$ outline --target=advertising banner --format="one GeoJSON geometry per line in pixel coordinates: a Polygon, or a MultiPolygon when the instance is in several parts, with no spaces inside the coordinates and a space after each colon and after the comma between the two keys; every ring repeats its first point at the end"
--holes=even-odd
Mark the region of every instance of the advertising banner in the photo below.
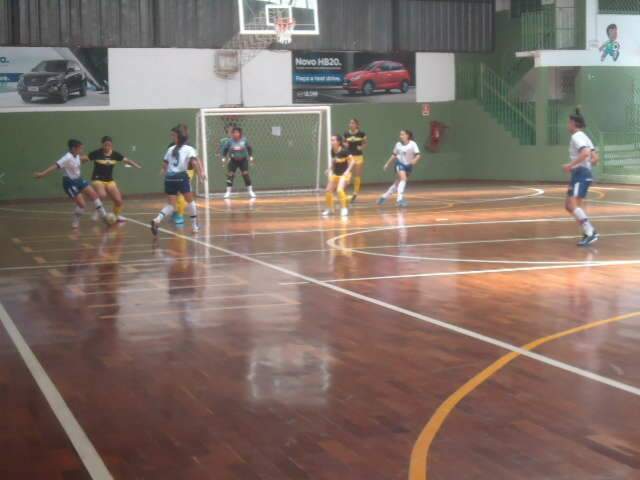
{"type": "Polygon", "coordinates": [[[0,47],[0,109],[31,108],[58,110],[68,107],[87,106],[109,106],[108,75],[108,50],[104,48],[80,48],[76,49],[40,47],[0,47]]]}
{"type": "Polygon", "coordinates": [[[400,54],[381,54],[358,52],[330,53],[322,52],[294,51],[292,56],[293,66],[293,103],[393,103],[416,103],[415,82],[415,53],[400,54]]]}

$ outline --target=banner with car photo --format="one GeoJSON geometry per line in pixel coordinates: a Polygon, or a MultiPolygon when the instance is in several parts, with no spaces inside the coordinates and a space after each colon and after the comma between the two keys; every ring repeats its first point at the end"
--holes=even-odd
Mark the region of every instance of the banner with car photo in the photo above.
{"type": "Polygon", "coordinates": [[[0,109],[31,108],[58,110],[62,108],[84,106],[109,106],[108,73],[108,48],[80,48],[26,47],[0,47],[0,109]]]}
{"type": "Polygon", "coordinates": [[[383,54],[359,52],[328,53],[323,52],[294,51],[292,55],[293,67],[293,103],[412,103],[416,103],[415,80],[415,53],[401,53],[383,54]]]}

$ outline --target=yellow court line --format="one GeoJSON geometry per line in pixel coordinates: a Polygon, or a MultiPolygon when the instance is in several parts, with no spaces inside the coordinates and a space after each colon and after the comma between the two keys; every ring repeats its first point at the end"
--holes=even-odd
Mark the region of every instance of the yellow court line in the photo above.
{"type": "MultiPolygon", "coordinates": [[[[510,352],[497,360],[468,381],[446,399],[438,408],[420,434],[413,448],[410,461],[409,480],[428,480],[428,475],[427,469],[429,450],[434,440],[447,418],[460,402],[477,388],[522,354],[518,352],[510,352]]],[[[521,347],[524,350],[530,351],[544,344],[574,334],[586,331],[605,325],[640,316],[640,311],[630,313],[590,323],[541,338],[521,347]]]]}

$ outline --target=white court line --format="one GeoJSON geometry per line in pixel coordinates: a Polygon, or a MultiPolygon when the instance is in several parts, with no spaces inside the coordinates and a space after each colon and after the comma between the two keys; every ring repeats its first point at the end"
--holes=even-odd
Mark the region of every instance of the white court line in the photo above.
{"type": "MultiPolygon", "coordinates": [[[[343,283],[384,280],[438,277],[476,275],[486,274],[520,272],[546,270],[556,270],[586,268],[594,268],[614,266],[627,266],[640,265],[640,260],[631,260],[627,261],[616,261],[591,264],[587,263],[579,263],[568,265],[557,265],[507,268],[469,270],[442,272],[433,272],[414,274],[361,277],[321,280],[327,283],[343,283]]],[[[304,285],[309,283],[299,281],[297,282],[282,282],[278,285],[285,286],[304,285]]]]}
{"type": "MultiPolygon", "coordinates": [[[[640,397],[640,389],[616,380],[574,366],[531,351],[526,350],[508,343],[453,324],[438,320],[428,316],[349,290],[279,266],[226,249],[198,239],[173,232],[163,228],[159,228],[163,233],[187,240],[202,246],[215,250],[264,267],[315,285],[397,313],[405,315],[424,322],[480,341],[554,367],[640,397]]],[[[147,224],[134,220],[129,220],[147,229],[147,224]]]]}
{"type": "MultiPolygon", "coordinates": [[[[234,234],[225,234],[205,236],[203,238],[238,236],[273,235],[295,233],[309,233],[339,231],[351,231],[353,235],[365,231],[369,233],[400,228],[396,225],[380,227],[360,227],[346,228],[334,227],[326,229],[294,230],[288,230],[276,232],[265,232],[234,234]]],[[[512,223],[561,222],[575,222],[573,218],[563,216],[534,219],[464,222],[419,224],[402,226],[401,228],[412,228],[455,226],[486,225],[512,223]]],[[[6,267],[0,267],[0,271],[13,271],[45,269],[110,265],[114,262],[64,263],[49,263],[45,265],[41,265],[6,267]]],[[[129,260],[115,263],[126,265],[150,265],[162,263],[166,260],[129,260]]],[[[612,219],[639,218],[640,214],[622,214],[618,215],[591,216],[591,219],[607,220],[612,219]]],[[[230,255],[222,255],[210,257],[183,257],[179,260],[205,260],[209,258],[224,258],[230,255]]],[[[290,251],[284,251],[276,253],[312,253],[306,250],[290,251]]],[[[266,252],[259,255],[268,255],[272,252],[266,252]]],[[[159,237],[166,240],[171,237],[159,237]]],[[[318,251],[326,251],[325,248],[318,251]]],[[[258,254],[246,254],[249,256],[258,254]]],[[[141,224],[137,221],[133,223],[141,224]]],[[[216,266],[218,264],[210,264],[216,266]]]]}
{"type": "Polygon", "coordinates": [[[93,445],[64,400],[62,396],[24,339],[3,305],[0,302],[0,321],[4,327],[21,357],[57,419],[64,430],[92,479],[97,480],[112,480],[113,478],[93,445]]]}
{"type": "MultiPolygon", "coordinates": [[[[575,221],[574,219],[565,217],[548,217],[550,218],[491,221],[442,223],[415,225],[398,225],[376,228],[343,234],[329,239],[326,243],[329,247],[341,251],[355,252],[364,255],[412,260],[417,260],[438,261],[456,263],[481,263],[504,264],[541,265],[573,265],[581,261],[538,261],[516,260],[484,259],[475,259],[456,257],[451,258],[445,257],[412,256],[406,255],[389,254],[374,252],[369,252],[364,249],[358,249],[340,246],[338,242],[346,238],[358,235],[397,230],[402,230],[414,228],[439,227],[461,226],[468,225],[501,224],[508,224],[529,223],[575,221]]],[[[636,217],[639,215],[631,215],[615,216],[602,217],[607,220],[622,217],[636,217]]],[[[586,261],[585,264],[592,265],[603,263],[599,261],[586,261]]],[[[613,261],[625,261],[623,260],[610,260],[613,261]]],[[[590,217],[596,219],[599,217],[590,217]]]]}

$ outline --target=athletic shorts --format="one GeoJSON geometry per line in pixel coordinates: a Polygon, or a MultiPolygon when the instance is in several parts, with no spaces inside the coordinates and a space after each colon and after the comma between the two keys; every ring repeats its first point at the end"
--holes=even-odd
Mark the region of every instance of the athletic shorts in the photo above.
{"type": "Polygon", "coordinates": [[[68,177],[64,176],[62,182],[63,188],[65,192],[71,199],[75,199],[79,195],[81,194],[83,190],[90,186],[89,182],[81,178],[75,179],[71,179],[68,177]]]}
{"type": "Polygon", "coordinates": [[[353,161],[354,161],[354,165],[364,165],[365,161],[365,159],[363,155],[352,155],[353,161]]]}
{"type": "Polygon", "coordinates": [[[404,172],[408,175],[410,175],[411,174],[413,169],[413,165],[407,165],[400,162],[396,162],[395,167],[396,172],[404,172]]]}
{"type": "Polygon", "coordinates": [[[227,165],[227,169],[229,173],[234,174],[239,168],[241,172],[249,172],[249,160],[250,159],[246,158],[242,160],[229,160],[227,165]]]}
{"type": "Polygon", "coordinates": [[[569,187],[567,193],[568,197],[586,198],[590,187],[593,182],[592,174],[590,170],[584,167],[580,167],[572,171],[569,187]]]}
{"type": "Polygon", "coordinates": [[[167,175],[165,178],[165,193],[168,195],[176,195],[180,193],[183,194],[191,192],[191,185],[188,174],[185,172],[175,174],[167,175]]]}
{"type": "Polygon", "coordinates": [[[96,184],[102,185],[106,187],[110,186],[111,185],[117,185],[115,181],[113,180],[108,181],[95,179],[90,182],[95,185],[96,184]]]}
{"type": "Polygon", "coordinates": [[[344,179],[345,183],[345,185],[349,184],[351,180],[351,173],[346,173],[348,174],[338,175],[332,174],[331,177],[331,181],[337,184],[343,179],[344,179]]]}

